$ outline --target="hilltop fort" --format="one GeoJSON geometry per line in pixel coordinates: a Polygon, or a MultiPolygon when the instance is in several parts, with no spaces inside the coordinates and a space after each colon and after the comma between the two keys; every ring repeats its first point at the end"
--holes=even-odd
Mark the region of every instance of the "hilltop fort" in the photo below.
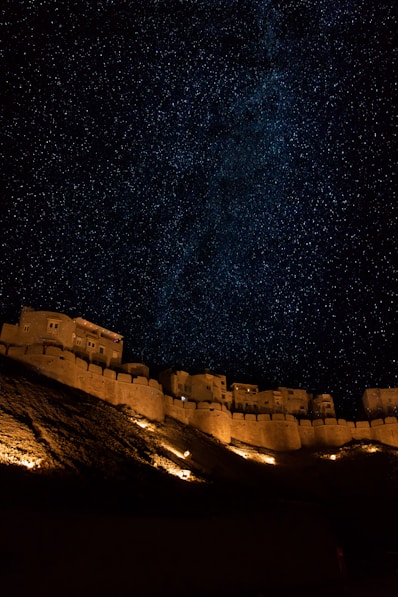
{"type": "Polygon", "coordinates": [[[25,363],[42,374],[114,404],[126,404],[138,413],[152,420],[161,421],[168,416],[195,427],[225,443],[237,440],[255,446],[280,451],[298,450],[303,447],[339,447],[353,440],[374,440],[398,448],[398,388],[367,388],[361,400],[368,420],[354,422],[336,418],[334,403],[331,394],[312,395],[305,390],[280,387],[276,390],[260,391],[258,385],[235,382],[228,387],[226,376],[207,371],[195,374],[169,368],[160,374],[159,379],[151,379],[147,365],[140,363],[123,363],[123,336],[79,317],[73,318],[63,314],[23,307],[18,324],[3,323],[0,337],[0,353],[25,363]]]}

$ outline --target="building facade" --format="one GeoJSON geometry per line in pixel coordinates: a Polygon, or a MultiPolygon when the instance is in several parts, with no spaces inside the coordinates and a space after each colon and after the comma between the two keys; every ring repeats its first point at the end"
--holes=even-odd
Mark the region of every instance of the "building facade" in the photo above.
{"type": "Polygon", "coordinates": [[[191,374],[185,371],[170,368],[160,373],[159,379],[165,393],[173,397],[184,401],[203,402],[217,402],[225,405],[230,408],[232,397],[226,386],[226,376],[213,373],[207,370],[203,373],[191,374]]]}
{"type": "Polygon", "coordinates": [[[234,410],[250,413],[270,414],[275,413],[280,413],[296,415],[307,415],[309,411],[309,404],[312,396],[303,389],[295,389],[279,387],[275,390],[267,390],[259,391],[258,386],[251,384],[244,384],[235,382],[231,385],[232,397],[232,403],[234,410]]]}
{"type": "Polygon", "coordinates": [[[323,418],[334,417],[336,416],[334,402],[332,396],[329,394],[320,394],[313,398],[312,403],[312,418],[323,418]]]}
{"type": "Polygon", "coordinates": [[[257,385],[252,384],[248,384],[233,382],[230,387],[230,390],[232,394],[232,408],[238,411],[255,412],[259,410],[257,406],[258,402],[257,398],[259,389],[257,385]]]}
{"type": "Polygon", "coordinates": [[[372,418],[380,416],[398,416],[398,388],[367,388],[362,397],[362,402],[365,412],[369,418],[372,418]]]}
{"type": "Polygon", "coordinates": [[[121,364],[123,349],[123,336],[115,332],[106,329],[80,317],[73,319],[66,315],[49,311],[37,311],[28,307],[23,307],[18,324],[3,324],[0,336],[0,342],[10,346],[21,346],[42,345],[44,352],[48,346],[57,346],[71,351],[91,362],[97,362],[109,367],[121,364]]]}

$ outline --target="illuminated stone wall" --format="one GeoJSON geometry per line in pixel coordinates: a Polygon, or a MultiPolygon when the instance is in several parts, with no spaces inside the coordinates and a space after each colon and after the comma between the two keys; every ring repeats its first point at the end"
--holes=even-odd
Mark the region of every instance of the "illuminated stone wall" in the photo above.
{"type": "Polygon", "coordinates": [[[398,414],[398,388],[367,388],[362,397],[362,401],[365,411],[370,417],[379,416],[390,416],[398,414]]]}
{"type": "Polygon", "coordinates": [[[230,443],[231,439],[231,414],[224,405],[220,405],[219,403],[212,403],[201,402],[193,412],[191,423],[193,426],[202,431],[215,437],[225,443],[230,443]]]}
{"type": "Polygon", "coordinates": [[[371,422],[372,435],[372,439],[376,440],[384,444],[395,447],[398,447],[398,420],[396,416],[391,416],[384,419],[378,419],[371,422]]]}
{"type": "Polygon", "coordinates": [[[311,420],[305,419],[301,419],[299,422],[298,431],[300,438],[302,447],[307,448],[315,446],[315,434],[313,425],[311,420]]]}
{"type": "Polygon", "coordinates": [[[315,419],[313,422],[315,446],[330,447],[339,447],[352,440],[351,428],[348,426],[346,421],[342,419],[327,418],[325,419],[315,419]]]}
{"type": "Polygon", "coordinates": [[[398,447],[398,419],[394,416],[383,419],[377,419],[373,421],[361,421],[353,422],[332,418],[309,420],[300,420],[298,428],[302,447],[340,447],[353,440],[362,441],[362,440],[377,441],[393,447],[398,447]]]}
{"type": "Polygon", "coordinates": [[[262,447],[277,451],[286,451],[297,450],[301,448],[301,442],[298,430],[298,421],[291,415],[287,415],[276,413],[272,415],[266,414],[251,414],[233,413],[232,420],[231,437],[235,439],[254,446],[262,447]]]}
{"type": "Polygon", "coordinates": [[[368,421],[348,422],[343,419],[331,418],[299,421],[291,415],[277,414],[262,414],[256,415],[252,414],[234,413],[231,420],[231,438],[255,446],[262,447],[278,451],[290,451],[299,449],[303,447],[316,448],[322,448],[340,447],[354,440],[374,440],[393,447],[398,447],[398,417],[388,417],[384,419],[378,419],[369,423],[368,421]]]}
{"type": "Polygon", "coordinates": [[[71,352],[63,350],[57,347],[48,347],[45,355],[41,345],[26,347],[9,347],[8,356],[21,361],[31,366],[36,371],[60,382],[83,391],[114,404],[125,404],[129,406],[140,414],[153,420],[163,421],[165,414],[165,404],[163,392],[159,383],[155,380],[142,377],[132,377],[131,374],[123,373],[118,374],[113,370],[93,364],[89,364],[84,360],[77,357],[71,352]]]}
{"type": "Polygon", "coordinates": [[[165,396],[165,414],[185,424],[191,425],[225,443],[230,443],[231,439],[231,414],[225,406],[218,403],[208,402],[197,403],[190,401],[184,401],[179,399],[175,399],[169,396],[165,396]]]}
{"type": "Polygon", "coordinates": [[[99,326],[79,317],[73,319],[64,314],[48,311],[38,311],[24,307],[21,313],[19,323],[15,325],[5,323],[2,327],[0,333],[0,341],[5,344],[23,347],[41,345],[44,351],[47,346],[56,346],[66,350],[70,350],[78,354],[82,354],[91,361],[98,361],[108,366],[121,364],[123,348],[123,336],[99,326]]]}
{"type": "MultiPolygon", "coordinates": [[[[162,422],[167,415],[185,424],[193,426],[225,443],[230,443],[232,438],[248,444],[277,451],[286,451],[297,450],[303,447],[339,447],[353,440],[374,440],[393,447],[398,447],[398,417],[391,416],[370,421],[347,422],[343,419],[330,418],[298,421],[293,415],[279,413],[269,414],[230,413],[226,406],[217,402],[195,402],[165,396],[161,386],[156,380],[121,372],[90,363],[76,356],[73,352],[53,346],[48,346],[44,355],[42,345],[9,346],[8,356],[27,364],[40,373],[67,385],[81,390],[116,405],[125,404],[147,418],[162,422]]],[[[6,354],[5,345],[0,345],[0,353],[6,354]]]]}

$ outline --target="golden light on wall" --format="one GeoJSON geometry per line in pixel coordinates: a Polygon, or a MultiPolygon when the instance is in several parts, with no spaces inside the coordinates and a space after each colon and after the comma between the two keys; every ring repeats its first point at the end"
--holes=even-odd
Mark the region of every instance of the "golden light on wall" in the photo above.
{"type": "Polygon", "coordinates": [[[276,458],[271,455],[261,453],[252,448],[248,446],[244,448],[237,447],[232,445],[226,447],[231,451],[237,454],[243,458],[248,460],[252,460],[263,464],[276,465],[277,463],[276,458]]]}

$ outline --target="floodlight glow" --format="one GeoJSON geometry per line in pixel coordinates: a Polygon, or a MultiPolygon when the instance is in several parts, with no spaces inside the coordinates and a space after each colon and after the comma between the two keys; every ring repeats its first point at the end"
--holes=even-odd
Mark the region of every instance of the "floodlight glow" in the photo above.
{"type": "Polygon", "coordinates": [[[231,445],[226,448],[247,460],[252,460],[263,464],[276,465],[277,463],[275,457],[265,454],[260,453],[253,448],[247,448],[246,450],[231,445]]]}

